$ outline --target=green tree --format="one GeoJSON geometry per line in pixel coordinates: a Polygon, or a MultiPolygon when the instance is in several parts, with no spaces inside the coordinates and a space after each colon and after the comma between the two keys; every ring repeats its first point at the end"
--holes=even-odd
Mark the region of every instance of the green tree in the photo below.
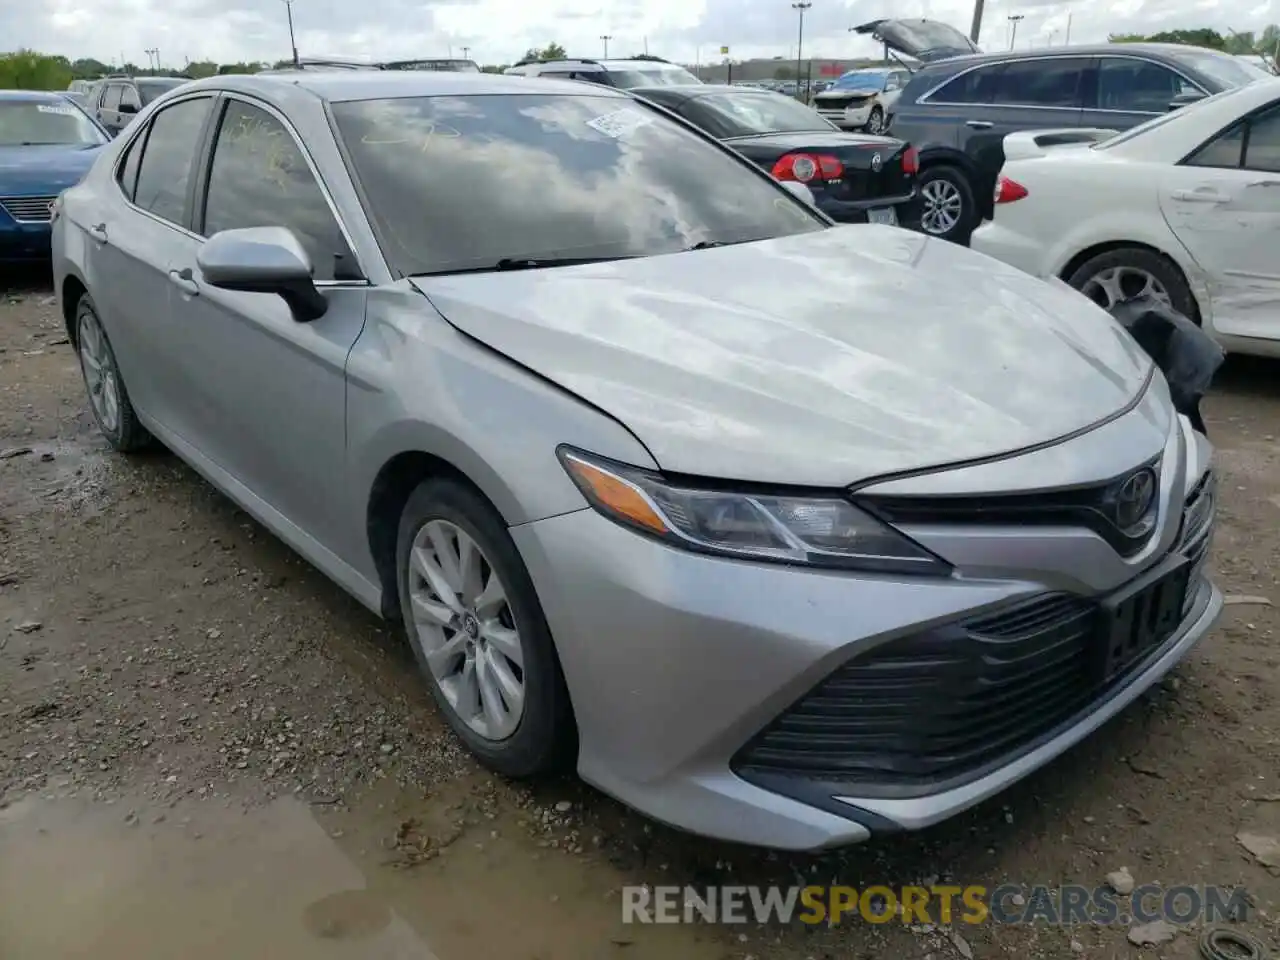
{"type": "Polygon", "coordinates": [[[45,55],[32,50],[22,49],[15,52],[0,54],[0,88],[42,90],[66,90],[73,78],[70,65],[66,58],[45,55]]]}
{"type": "Polygon", "coordinates": [[[527,60],[554,60],[566,58],[567,54],[565,48],[556,42],[552,42],[541,48],[529,48],[522,59],[527,60]]]}
{"type": "Polygon", "coordinates": [[[1208,28],[1182,29],[1161,32],[1149,35],[1135,34],[1113,34],[1108,38],[1114,43],[1139,42],[1168,43],[1199,46],[1217,50],[1224,50],[1227,42],[1218,31],[1208,28]]]}
{"type": "Polygon", "coordinates": [[[218,69],[218,64],[212,61],[202,60],[188,63],[184,72],[194,79],[199,79],[215,75],[218,69]]]}

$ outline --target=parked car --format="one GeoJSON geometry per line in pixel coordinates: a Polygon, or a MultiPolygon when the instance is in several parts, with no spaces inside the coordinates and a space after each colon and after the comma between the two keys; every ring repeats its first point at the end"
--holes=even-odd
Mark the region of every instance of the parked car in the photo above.
{"type": "Polygon", "coordinates": [[[1104,311],[1077,294],[951,244],[892,227],[839,228],[739,154],[645,101],[600,85],[474,74],[325,71],[201,79],[152,103],[55,208],[53,279],[102,435],[124,452],[157,438],[372,610],[403,624],[444,718],[478,758],[505,776],[531,776],[569,762],[591,783],[667,823],[727,839],[788,849],[816,849],[937,822],[992,795],[1069,748],[1157,682],[1211,627],[1223,601],[1203,573],[1214,508],[1209,443],[1175,414],[1162,375],[1104,311]]]}
{"type": "Polygon", "coordinates": [[[1149,293],[1196,319],[1230,351],[1280,356],[1280,126],[1280,80],[1215,95],[1116,136],[1077,130],[1016,133],[1006,138],[1006,162],[996,188],[994,217],[973,235],[973,248],[1039,276],[1061,278],[1105,307],[1138,293],[1149,293]],[[1087,142],[1063,144],[1064,134],[1087,142]]]}
{"type": "Polygon", "coordinates": [[[446,58],[387,61],[363,59],[323,57],[305,57],[285,66],[255,71],[260,74],[290,73],[300,71],[347,70],[416,70],[477,73],[482,71],[474,59],[446,58]]]}
{"type": "Polygon", "coordinates": [[[921,160],[919,226],[927,233],[963,243],[983,218],[990,216],[995,177],[1003,161],[1001,145],[1006,134],[1027,129],[1069,127],[1126,129],[1167,111],[1174,99],[1206,95],[1237,87],[1268,76],[1265,72],[1228,54],[1194,47],[1162,44],[1111,44],[1061,47],[973,55],[977,48],[958,30],[937,21],[880,20],[855,28],[925,63],[902,92],[891,115],[890,133],[918,147],[921,160]]]}
{"type": "Polygon", "coordinates": [[[133,77],[125,75],[113,75],[100,82],[94,99],[88,103],[90,111],[101,126],[114,136],[123,130],[140,110],[162,94],[190,81],[182,77],[133,77]]]}
{"type": "Polygon", "coordinates": [[[666,85],[687,85],[701,82],[696,76],[678,65],[650,58],[617,58],[604,60],[588,59],[568,59],[525,61],[504,70],[507,75],[580,80],[625,89],[666,85]]]}
{"type": "Polygon", "coordinates": [[[56,196],[82,178],[109,137],[66,93],[0,90],[0,262],[48,261],[50,250],[50,211],[56,196]]]}
{"type": "Polygon", "coordinates": [[[816,94],[813,105],[822,116],[842,129],[867,131],[873,134],[882,134],[887,128],[887,117],[891,114],[898,97],[910,78],[910,74],[906,69],[864,68],[846,72],[825,90],[816,94]]]}
{"type": "Polygon", "coordinates": [[[1275,75],[1277,73],[1275,62],[1272,58],[1262,54],[1237,54],[1238,58],[1268,73],[1275,75]]]}
{"type": "Polygon", "coordinates": [[[915,149],[899,140],[842,132],[807,105],[773,92],[720,85],[702,84],[632,89],[632,93],[667,108],[739,152],[779,180],[801,182],[809,188],[818,208],[838,222],[897,224],[897,206],[912,201],[917,161],[915,149]]]}

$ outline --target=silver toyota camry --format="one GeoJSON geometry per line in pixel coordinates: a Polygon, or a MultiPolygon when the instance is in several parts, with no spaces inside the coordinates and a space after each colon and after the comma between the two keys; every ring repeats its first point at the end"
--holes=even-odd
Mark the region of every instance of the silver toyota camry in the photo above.
{"type": "Polygon", "coordinates": [[[373,611],[402,622],[443,716],[483,764],[517,778],[571,765],[590,783],[660,820],[700,833],[779,848],[814,849],[935,823],[991,795],[1068,749],[1147,689],[1211,629],[1222,600],[1203,572],[1215,512],[1209,443],[1174,412],[1163,376],[1117,324],[1085,298],[953,245],[885,226],[834,226],[796,195],[701,133],[618,90],[538,78],[355,71],[213,78],[185,85],[149,105],[54,208],[53,251],[58,295],[101,433],[126,454],[157,439],[373,611]]]}

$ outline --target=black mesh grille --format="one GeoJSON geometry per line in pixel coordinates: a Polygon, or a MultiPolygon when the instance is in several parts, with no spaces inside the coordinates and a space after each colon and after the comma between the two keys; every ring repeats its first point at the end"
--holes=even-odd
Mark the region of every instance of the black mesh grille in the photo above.
{"type": "MultiPolygon", "coordinates": [[[[833,783],[857,782],[859,793],[918,794],[973,778],[1010,759],[1074,719],[1118,688],[1153,651],[1149,648],[1108,678],[1098,671],[1102,648],[1107,644],[1101,600],[1058,593],[1041,595],[977,618],[889,641],[845,663],[747,744],[733,760],[737,773],[776,786],[778,776],[833,783]]],[[[1195,569],[1207,549],[1212,512],[1199,519],[1194,507],[1199,490],[1186,503],[1183,549],[1195,569]]],[[[1182,610],[1188,611],[1200,584],[1193,575],[1182,610]]]]}

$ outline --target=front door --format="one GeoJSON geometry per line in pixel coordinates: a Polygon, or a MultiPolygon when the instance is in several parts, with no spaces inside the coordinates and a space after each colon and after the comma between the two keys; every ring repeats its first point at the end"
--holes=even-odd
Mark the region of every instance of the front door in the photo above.
{"type": "Polygon", "coordinates": [[[173,282],[172,324],[187,344],[181,361],[185,382],[184,409],[198,439],[199,452],[279,513],[332,549],[345,533],[338,524],[345,493],[345,366],[348,353],[363,327],[367,288],[319,183],[290,131],[270,111],[245,101],[228,98],[214,141],[205,194],[197,205],[197,232],[207,237],[236,227],[283,226],[292,230],[308,252],[329,305],[326,315],[309,323],[296,321],[284,301],[276,295],[222,290],[204,283],[197,261],[200,240],[180,244],[170,265],[173,282]]]}
{"type": "Polygon", "coordinates": [[[1162,185],[1160,200],[1163,214],[1175,234],[1209,276],[1214,328],[1222,334],[1280,340],[1280,104],[1276,103],[1227,129],[1180,165],[1170,168],[1162,185]]]}

